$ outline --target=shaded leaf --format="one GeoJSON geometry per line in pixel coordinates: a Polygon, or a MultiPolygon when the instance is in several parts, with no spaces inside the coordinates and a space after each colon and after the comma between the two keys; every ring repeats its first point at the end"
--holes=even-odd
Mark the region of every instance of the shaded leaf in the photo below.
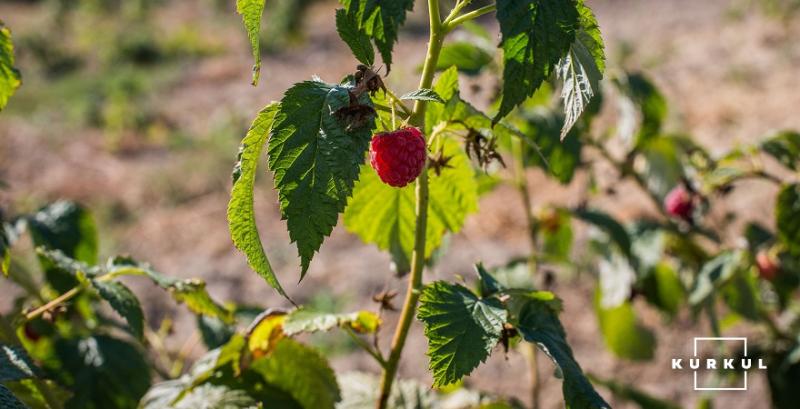
{"type": "Polygon", "coordinates": [[[688,299],[689,303],[694,306],[700,305],[708,299],[716,289],[721,287],[731,279],[739,267],[742,260],[743,254],[740,252],[725,251],[705,263],[698,274],[688,299]]]}
{"type": "Polygon", "coordinates": [[[566,333],[558,318],[560,307],[559,302],[552,293],[544,292],[527,292],[513,295],[508,302],[510,322],[515,326],[525,341],[536,344],[555,364],[563,378],[562,390],[566,406],[571,409],[591,409],[610,408],[609,404],[597,393],[574,358],[572,351],[566,340],[566,333]]]}
{"type": "Polygon", "coordinates": [[[392,52],[394,44],[397,40],[399,28],[405,23],[407,11],[413,10],[414,0],[340,0],[341,3],[358,24],[359,29],[373,40],[382,57],[384,63],[387,67],[387,71],[391,70],[392,58],[392,52]]]}
{"type": "Polygon", "coordinates": [[[561,141],[561,134],[564,123],[564,115],[560,112],[546,108],[528,110],[522,115],[525,121],[521,126],[523,137],[528,143],[525,150],[525,163],[537,166],[547,172],[562,184],[566,184],[571,182],[582,159],[582,150],[583,144],[577,134],[577,129],[571,132],[575,134],[561,141]]]}
{"type": "Polygon", "coordinates": [[[12,394],[10,390],[3,385],[0,384],[0,407],[7,409],[29,409],[21,402],[12,394]]]}
{"type": "Polygon", "coordinates": [[[739,269],[727,284],[721,288],[721,294],[724,301],[732,311],[746,319],[756,322],[760,321],[763,317],[760,313],[762,310],[757,279],[751,269],[739,269]]]}
{"type": "Polygon", "coordinates": [[[480,263],[475,266],[477,272],[480,280],[481,296],[486,297],[508,290],[534,290],[534,285],[530,270],[527,262],[521,261],[515,261],[504,266],[488,270],[480,263]]]}
{"type": "Polygon", "coordinates": [[[632,258],[631,241],[627,231],[621,224],[612,217],[606,213],[598,210],[582,209],[576,209],[572,211],[576,217],[598,228],[607,234],[612,241],[616,244],[622,253],[630,259],[632,258]]]}
{"type": "Polygon", "coordinates": [[[435,387],[445,386],[456,382],[469,373],[487,358],[499,340],[507,315],[499,301],[493,298],[480,299],[468,289],[460,285],[437,281],[425,287],[420,297],[418,317],[425,325],[425,334],[428,339],[428,355],[430,359],[430,369],[433,373],[435,387]]]}
{"type": "Polygon", "coordinates": [[[759,145],[761,150],[773,157],[784,166],[793,170],[798,170],[800,163],[800,133],[793,131],[782,131],[770,137],[759,145]]]}
{"type": "Polygon", "coordinates": [[[196,320],[197,326],[204,344],[209,350],[217,348],[223,345],[229,341],[235,332],[235,328],[232,326],[227,324],[220,319],[203,315],[197,315],[196,320]]]}
{"type": "Polygon", "coordinates": [[[259,35],[262,17],[266,0],[236,0],[237,13],[241,15],[251,47],[253,57],[255,62],[253,69],[252,85],[257,85],[259,81],[261,66],[260,37],[259,35]]]}
{"type": "Polygon", "coordinates": [[[101,297],[108,302],[115,311],[126,320],[131,331],[137,338],[142,339],[144,331],[144,318],[140,303],[137,297],[130,289],[120,282],[116,281],[110,281],[92,280],[92,285],[98,292],[101,297]]]}
{"type": "Polygon", "coordinates": [[[6,345],[0,345],[0,382],[15,381],[32,378],[39,378],[40,372],[26,352],[22,347],[6,345]]]}
{"type": "Polygon", "coordinates": [[[349,47],[358,61],[368,66],[373,66],[375,57],[373,47],[369,37],[365,32],[359,29],[358,21],[356,21],[353,14],[348,14],[346,10],[342,9],[336,9],[336,25],[337,31],[340,37],[349,47]]]}
{"type": "Polygon", "coordinates": [[[577,7],[577,3],[570,0],[498,0],[496,17],[500,25],[504,64],[502,97],[499,110],[493,121],[497,122],[528,97],[532,95],[547,78],[555,72],[557,63],[568,52],[576,37],[576,31],[580,25],[580,17],[577,7]]]}
{"type": "MultiPolygon", "coordinates": [[[[374,115],[370,115],[362,121],[351,121],[336,114],[339,109],[350,106],[350,86],[331,85],[316,81],[307,81],[295,85],[284,94],[269,141],[269,166],[274,174],[274,186],[278,190],[282,217],[287,221],[290,239],[296,243],[301,260],[301,280],[305,274],[314,255],[338,221],[338,214],[344,210],[355,183],[359,176],[359,165],[363,163],[374,126],[374,115]]],[[[367,93],[361,95],[358,101],[361,105],[372,106],[367,93]]]]}
{"type": "Polygon", "coordinates": [[[645,141],[655,137],[660,133],[662,124],[666,117],[668,108],[666,99],[651,80],[641,73],[635,72],[627,72],[615,78],[613,82],[622,95],[619,110],[622,116],[618,130],[620,135],[624,140],[632,142],[633,146],[638,146],[645,141]]]}
{"type": "Polygon", "coordinates": [[[278,103],[273,103],[264,108],[258,115],[251,126],[242,142],[237,169],[238,176],[234,182],[227,210],[227,217],[232,238],[234,245],[246,255],[249,266],[260,275],[275,289],[282,295],[288,298],[279,282],[265,253],[256,224],[253,201],[257,165],[261,158],[262,151],[273,126],[279,107],[278,103]]]}
{"type": "Polygon", "coordinates": [[[56,341],[55,350],[60,367],[50,372],[58,375],[58,380],[70,389],[75,394],[64,406],[68,409],[105,409],[110,407],[119,408],[132,408],[137,407],[139,400],[150,387],[150,368],[140,351],[129,343],[104,335],[100,335],[88,338],[56,341]]]}
{"type": "Polygon", "coordinates": [[[786,246],[790,253],[796,257],[800,257],[800,184],[792,184],[783,186],[777,197],[776,208],[776,222],[778,237],[786,246]]]}
{"type": "MultiPolygon", "coordinates": [[[[96,228],[93,219],[88,211],[77,203],[66,201],[58,201],[42,208],[34,214],[25,218],[35,246],[53,250],[60,250],[65,256],[92,265],[97,264],[98,241],[96,228]]],[[[63,293],[75,286],[77,281],[66,275],[64,271],[40,257],[40,262],[46,274],[48,282],[58,291],[63,293]]]]}

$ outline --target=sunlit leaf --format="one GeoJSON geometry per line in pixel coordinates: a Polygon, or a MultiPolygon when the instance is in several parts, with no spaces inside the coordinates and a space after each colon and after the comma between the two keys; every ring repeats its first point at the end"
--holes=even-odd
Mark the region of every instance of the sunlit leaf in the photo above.
{"type": "Polygon", "coordinates": [[[262,17],[266,0],[236,0],[237,12],[241,15],[251,47],[254,60],[252,83],[254,86],[258,84],[260,75],[261,65],[260,37],[259,35],[262,17]]]}
{"type": "MultiPolygon", "coordinates": [[[[401,188],[394,188],[381,182],[374,170],[370,166],[364,165],[358,182],[344,215],[344,222],[347,230],[356,234],[365,242],[376,244],[381,250],[387,250],[410,261],[414,244],[415,232],[415,203],[414,184],[401,188]],[[382,200],[374,200],[378,196],[382,200]]],[[[451,139],[443,139],[443,155],[451,157],[447,167],[442,170],[440,176],[429,168],[429,208],[426,232],[426,257],[430,257],[434,250],[440,246],[446,233],[456,233],[460,231],[466,219],[467,215],[477,210],[477,183],[469,160],[457,142],[451,139]]]]}
{"type": "Polygon", "coordinates": [[[401,100],[419,100],[430,101],[434,102],[445,103],[444,99],[436,93],[436,91],[429,89],[420,89],[407,93],[400,97],[401,100]]]}
{"type": "Polygon", "coordinates": [[[250,267],[260,275],[283,296],[287,297],[275,274],[263,248],[255,219],[254,204],[254,188],[257,166],[262,157],[262,152],[274,123],[275,117],[279,110],[279,104],[273,103],[264,108],[258,115],[251,126],[242,142],[239,159],[235,172],[238,176],[234,182],[227,211],[227,217],[232,238],[234,245],[246,255],[250,267]]]}
{"type": "Polygon", "coordinates": [[[454,66],[461,72],[470,75],[477,75],[484,68],[493,61],[493,55],[488,51],[472,42],[464,41],[456,41],[445,44],[442,48],[437,64],[437,70],[442,71],[454,66]]]}
{"type": "Polygon", "coordinates": [[[595,302],[595,307],[601,331],[605,342],[608,347],[616,356],[636,361],[649,360],[653,358],[656,346],[656,339],[653,332],[641,325],[630,302],[626,301],[612,307],[606,307],[601,304],[602,293],[598,289],[595,302]]]}
{"type": "Polygon", "coordinates": [[[380,324],[380,319],[376,314],[369,311],[361,311],[350,313],[337,314],[314,311],[306,309],[297,309],[288,314],[283,324],[283,331],[288,335],[294,335],[299,333],[308,332],[327,331],[336,327],[349,328],[362,333],[371,333],[375,332],[380,324]]]}
{"type": "Polygon", "coordinates": [[[15,62],[14,53],[14,47],[11,38],[11,32],[3,23],[0,19],[0,112],[6,106],[9,99],[21,84],[21,79],[19,71],[14,66],[15,62]]]}

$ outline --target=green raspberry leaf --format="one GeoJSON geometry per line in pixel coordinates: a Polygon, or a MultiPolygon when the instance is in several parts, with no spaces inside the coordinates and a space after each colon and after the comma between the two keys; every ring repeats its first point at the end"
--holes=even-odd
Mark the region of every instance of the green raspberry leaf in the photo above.
{"type": "Polygon", "coordinates": [[[7,409],[28,409],[26,405],[25,405],[16,398],[9,389],[2,385],[0,385],[0,407],[7,409]]]}
{"type": "MultiPolygon", "coordinates": [[[[92,265],[96,264],[97,260],[98,244],[97,232],[94,221],[89,211],[76,203],[68,201],[58,201],[40,209],[34,214],[26,217],[27,225],[30,231],[33,242],[36,247],[42,247],[49,250],[59,250],[69,258],[92,265]]],[[[77,285],[77,281],[65,270],[40,257],[39,260],[46,277],[48,283],[59,292],[65,292],[77,285]]]]}
{"type": "Polygon", "coordinates": [[[109,260],[105,269],[107,273],[119,276],[124,275],[144,276],[149,278],[154,284],[167,291],[176,302],[185,303],[190,310],[196,314],[217,318],[228,324],[233,323],[234,319],[232,312],[222,306],[213,299],[208,292],[204,281],[197,279],[178,279],[164,275],[152,269],[147,264],[140,264],[130,259],[122,257],[117,257],[109,260]]]}
{"type": "Polygon", "coordinates": [[[54,343],[55,359],[44,364],[54,365],[49,369],[58,382],[68,388],[74,394],[65,404],[65,408],[77,408],[96,409],[112,407],[119,408],[131,408],[138,407],[138,402],[151,385],[151,376],[149,364],[136,345],[123,340],[105,335],[96,335],[85,338],[57,339],[54,343]]]}
{"type": "Polygon", "coordinates": [[[368,311],[361,311],[350,313],[338,313],[340,314],[322,312],[305,309],[296,309],[287,315],[283,323],[283,329],[284,333],[290,336],[300,333],[305,333],[323,331],[327,331],[336,327],[345,328],[349,328],[361,333],[374,333],[378,328],[380,323],[380,319],[375,313],[368,311]]]}
{"type": "MultiPolygon", "coordinates": [[[[344,222],[347,230],[359,236],[364,242],[375,244],[381,249],[392,252],[400,273],[405,273],[402,261],[410,261],[414,243],[415,227],[415,205],[414,186],[410,185],[403,188],[394,188],[383,183],[369,165],[363,165],[361,171],[360,181],[355,186],[352,198],[344,214],[344,222]],[[377,196],[382,200],[374,200],[377,196]]],[[[443,139],[444,155],[452,157],[448,163],[449,167],[443,168],[440,175],[429,169],[429,209],[426,236],[426,259],[442,244],[443,237],[447,232],[458,233],[466,220],[467,215],[477,210],[478,187],[469,159],[456,141],[449,139],[443,139]]]]}
{"type": "Polygon", "coordinates": [[[418,317],[425,325],[425,334],[429,342],[428,355],[430,359],[430,368],[433,373],[435,387],[445,386],[456,382],[469,373],[487,358],[501,337],[503,326],[507,318],[507,312],[496,298],[480,299],[468,289],[460,285],[437,281],[425,287],[421,295],[418,317]]]}
{"type": "Polygon", "coordinates": [[[532,95],[547,78],[555,72],[557,64],[569,51],[576,38],[576,32],[580,25],[580,15],[575,0],[498,0],[496,16],[499,22],[502,36],[501,45],[504,52],[504,62],[502,98],[499,110],[493,121],[497,122],[528,97],[532,95]]]}
{"type": "Polygon", "coordinates": [[[365,93],[352,103],[364,109],[354,114],[346,113],[340,114],[342,108],[351,108],[351,85],[332,85],[317,81],[306,81],[295,85],[285,93],[268,143],[270,168],[274,174],[274,186],[278,190],[282,217],[287,221],[290,239],[297,244],[301,262],[301,279],[305,276],[311,259],[337,223],[338,213],[344,211],[355,182],[359,177],[359,166],[363,163],[375,123],[375,116],[369,96],[365,93]]]}
{"type": "Polygon", "coordinates": [[[445,44],[442,48],[436,68],[439,72],[445,70],[453,66],[457,67],[458,71],[468,75],[478,75],[483,69],[491,64],[493,60],[492,52],[494,45],[490,51],[481,46],[469,41],[455,41],[445,44]]]}
{"type": "Polygon", "coordinates": [[[606,233],[610,239],[617,245],[619,249],[629,260],[633,261],[634,257],[631,248],[632,246],[630,237],[624,226],[610,215],[602,211],[594,209],[575,209],[572,214],[577,218],[596,227],[606,233]]]}
{"type": "Polygon", "coordinates": [[[560,310],[560,301],[550,292],[525,292],[513,294],[507,303],[509,310],[510,321],[516,328],[524,340],[535,344],[554,362],[563,378],[562,390],[566,406],[571,409],[610,409],[610,405],[597,393],[577,362],[566,339],[566,333],[558,318],[558,314],[560,310]]]}
{"type": "Polygon", "coordinates": [[[107,301],[116,312],[126,320],[131,331],[137,338],[142,339],[144,330],[144,318],[142,309],[139,301],[135,294],[126,286],[120,282],[114,281],[106,282],[98,280],[92,280],[92,284],[102,298],[107,301]]]}
{"type": "Polygon", "coordinates": [[[784,166],[792,170],[798,170],[800,167],[800,133],[793,131],[782,131],[772,136],[760,144],[761,150],[773,157],[784,166]]]}
{"type": "Polygon", "coordinates": [[[40,377],[40,370],[35,366],[25,350],[22,347],[0,344],[0,382],[17,381],[25,379],[36,378],[40,377]]]}
{"type": "Polygon", "coordinates": [[[277,342],[273,351],[265,359],[259,359],[252,363],[250,369],[260,374],[269,385],[277,387],[290,395],[304,409],[333,409],[336,403],[341,400],[340,390],[334,373],[325,358],[316,351],[289,338],[284,338],[277,342]]]}
{"type": "Polygon", "coordinates": [[[234,171],[235,179],[227,212],[229,227],[234,245],[246,255],[250,267],[260,275],[283,296],[288,298],[279,282],[265,253],[256,224],[253,201],[257,165],[261,157],[262,152],[273,126],[275,117],[279,111],[279,104],[273,103],[264,108],[258,115],[251,126],[241,144],[239,160],[234,171]]]}
{"type": "Polygon", "coordinates": [[[526,112],[525,121],[519,124],[521,131],[521,136],[526,143],[524,147],[524,159],[526,166],[532,165],[540,168],[551,175],[562,184],[567,184],[571,182],[582,160],[583,144],[575,129],[567,133],[569,137],[562,140],[561,135],[565,118],[563,113],[555,109],[543,108],[526,112]]]}
{"type": "Polygon", "coordinates": [[[237,13],[241,15],[251,47],[253,56],[255,62],[253,69],[252,85],[254,86],[258,84],[260,76],[261,64],[260,37],[259,35],[264,8],[266,0],[236,0],[237,13]]]}
{"type": "Polygon", "coordinates": [[[349,47],[358,61],[369,66],[373,66],[375,57],[373,47],[369,37],[365,32],[359,29],[358,22],[353,14],[348,14],[346,10],[342,9],[336,9],[336,25],[337,31],[340,37],[349,47]]]}
{"type": "Polygon", "coordinates": [[[11,38],[11,32],[0,19],[0,112],[5,107],[10,97],[14,94],[21,84],[21,79],[19,71],[14,68],[15,61],[14,54],[14,47],[11,38]]]}
{"type": "Polygon", "coordinates": [[[359,29],[373,40],[389,72],[392,62],[392,52],[394,44],[397,40],[399,28],[404,24],[407,12],[413,10],[414,0],[340,0],[346,11],[357,22],[359,29]]]}
{"type": "Polygon", "coordinates": [[[631,141],[634,146],[638,147],[660,135],[662,125],[667,115],[668,107],[666,99],[653,82],[642,73],[634,72],[627,72],[622,75],[616,76],[612,82],[621,93],[621,116],[619,120],[618,133],[623,140],[631,141]]]}
{"type": "Polygon", "coordinates": [[[795,184],[785,185],[778,194],[776,208],[776,223],[778,231],[778,237],[786,246],[790,253],[797,257],[800,256],[800,184],[795,184]]]}
{"type": "Polygon", "coordinates": [[[634,361],[646,361],[653,358],[656,346],[656,341],[654,333],[639,323],[631,302],[625,301],[615,306],[602,306],[602,290],[598,288],[595,298],[595,309],[602,334],[607,346],[616,356],[634,361]]]}
{"type": "Polygon", "coordinates": [[[722,287],[726,284],[733,278],[737,271],[743,267],[744,255],[741,251],[724,251],[704,264],[698,274],[688,299],[690,305],[694,306],[698,306],[704,303],[718,289],[722,287]]]}
{"type": "Polygon", "coordinates": [[[582,0],[577,1],[580,25],[576,33],[576,37],[567,54],[561,59],[556,68],[557,77],[563,81],[561,96],[564,106],[565,120],[560,133],[560,139],[564,139],[600,88],[600,82],[605,65],[605,58],[603,42],[597,21],[590,8],[585,5],[582,0]]]}
{"type": "Polygon", "coordinates": [[[434,102],[445,103],[444,99],[436,93],[436,91],[429,89],[418,89],[418,90],[407,93],[400,97],[401,100],[419,100],[430,101],[434,102]]]}

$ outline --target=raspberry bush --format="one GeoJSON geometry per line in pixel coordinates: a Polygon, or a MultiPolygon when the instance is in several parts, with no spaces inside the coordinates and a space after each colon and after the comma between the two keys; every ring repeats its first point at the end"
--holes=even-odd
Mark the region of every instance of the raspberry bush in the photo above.
{"type": "MultiPolygon", "coordinates": [[[[685,133],[666,129],[667,100],[647,76],[623,65],[608,71],[601,31],[591,9],[581,0],[414,1],[342,0],[331,20],[353,54],[353,69],[339,72],[335,78],[300,80],[257,113],[240,145],[227,212],[231,238],[251,268],[285,299],[287,308],[254,309],[213,300],[201,280],[173,278],[124,255],[100,261],[97,229],[89,210],[69,200],[51,203],[32,213],[0,215],[0,268],[21,294],[0,320],[0,405],[4,408],[364,408],[453,408],[454,394],[447,394],[498,350],[520,349],[528,362],[532,407],[540,407],[540,377],[554,370],[562,385],[564,406],[573,409],[611,408],[609,401],[627,401],[644,408],[679,406],[614,380],[600,378],[576,360],[561,321],[566,306],[553,291],[556,281],[579,274],[594,284],[593,312],[606,348],[622,361],[653,361],[659,340],[639,316],[643,304],[668,322],[683,312],[707,324],[710,336],[723,336],[726,322],[747,321],[755,334],[753,349],[768,362],[767,380],[773,408],[797,407],[800,265],[800,133],[783,131],[715,156],[685,133]],[[254,189],[257,174],[267,167],[290,239],[297,247],[300,281],[340,219],[348,232],[388,253],[392,261],[381,274],[407,281],[404,295],[386,291],[375,295],[376,311],[322,312],[296,304],[269,262],[270,246],[262,243],[256,221],[254,189]],[[498,211],[521,207],[528,233],[529,251],[506,264],[489,266],[475,259],[473,276],[454,281],[425,279],[469,216],[478,212],[478,197],[504,183],[514,188],[520,200],[498,211]],[[139,280],[161,289],[197,316],[198,333],[208,352],[189,367],[185,355],[164,346],[174,326],[166,318],[157,329],[145,322],[142,304],[125,280],[139,280]],[[396,93],[392,75],[393,49],[410,13],[427,13],[429,38],[417,88],[396,93]],[[731,212],[721,221],[712,214],[745,179],[776,186],[774,229],[757,224],[746,214],[731,212]],[[380,373],[335,373],[322,353],[304,342],[306,335],[325,332],[348,338],[373,360],[380,373]],[[413,322],[423,325],[432,386],[397,377],[413,322]],[[581,192],[570,204],[532,201],[529,173],[536,172],[581,192]],[[466,101],[460,90],[465,76],[497,78],[499,86],[483,101],[466,101]],[[623,222],[613,207],[629,194],[643,199],[641,212],[623,222]],[[500,34],[499,43],[476,24],[477,19],[496,19],[500,34]],[[611,104],[621,107],[616,121],[593,121],[611,104]],[[18,243],[27,237],[35,250],[27,255],[18,243]],[[588,239],[578,243],[574,230],[589,229],[588,239]],[[385,325],[393,311],[398,312],[395,328],[385,325]],[[781,169],[777,174],[763,164],[765,159],[781,169]],[[380,342],[380,335],[392,337],[388,348],[380,342]]],[[[254,55],[253,86],[270,77],[261,60],[262,17],[271,4],[264,0],[237,0],[236,6],[254,55]]],[[[21,85],[9,30],[0,24],[0,109],[21,85]]],[[[456,407],[521,408],[523,404],[488,391],[474,391],[456,407]]],[[[737,382],[734,376],[718,376],[717,385],[737,382]]],[[[715,395],[699,399],[709,408],[715,395]]],[[[311,2],[296,4],[298,14],[311,2]]],[[[184,346],[199,341],[186,336],[184,346]]]]}

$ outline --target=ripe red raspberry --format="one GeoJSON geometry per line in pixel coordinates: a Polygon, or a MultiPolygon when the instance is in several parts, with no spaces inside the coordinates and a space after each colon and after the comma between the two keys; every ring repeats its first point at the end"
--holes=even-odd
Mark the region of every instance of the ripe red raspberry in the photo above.
{"type": "Polygon", "coordinates": [[[756,255],[755,259],[759,274],[760,277],[766,280],[774,280],[777,276],[780,270],[780,266],[778,261],[774,257],[770,255],[768,251],[761,249],[756,255]]]}
{"type": "Polygon", "coordinates": [[[672,216],[687,221],[691,221],[694,208],[693,194],[687,190],[684,186],[680,185],[672,189],[667,195],[664,200],[664,207],[667,213],[672,216]]]}
{"type": "Polygon", "coordinates": [[[370,164],[376,171],[383,182],[393,187],[403,187],[418,177],[421,172],[426,160],[426,146],[424,138],[420,130],[412,127],[407,127],[395,131],[379,133],[373,137],[370,148],[370,164]]]}

